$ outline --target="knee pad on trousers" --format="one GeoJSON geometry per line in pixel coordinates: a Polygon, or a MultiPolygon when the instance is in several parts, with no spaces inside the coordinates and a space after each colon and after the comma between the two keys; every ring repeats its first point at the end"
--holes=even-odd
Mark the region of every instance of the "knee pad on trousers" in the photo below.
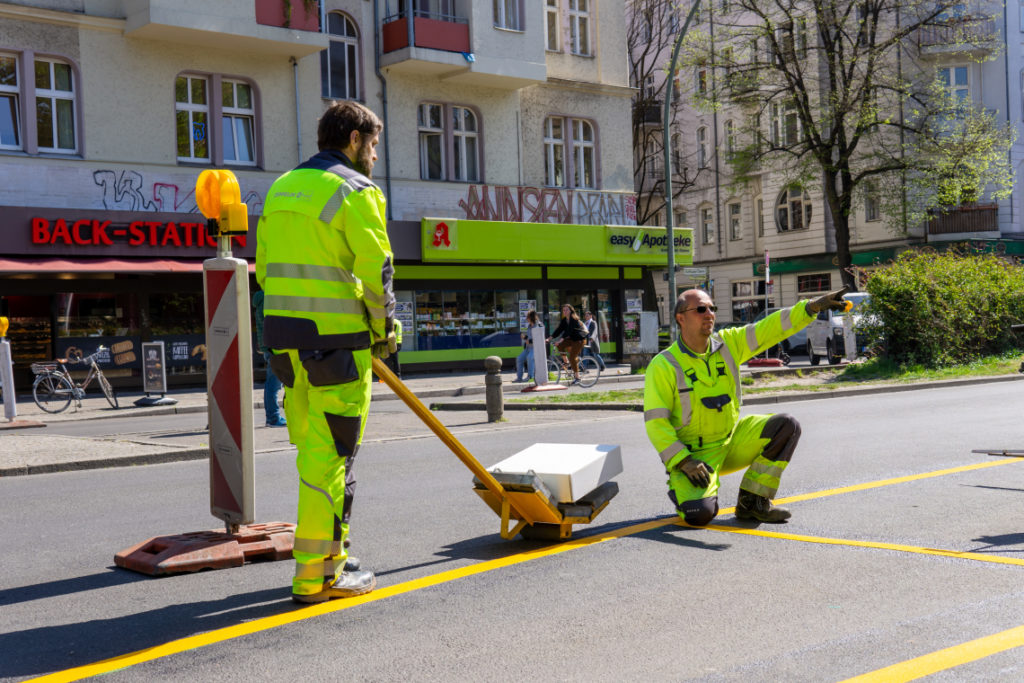
{"type": "Polygon", "coordinates": [[[683,519],[687,524],[697,527],[702,527],[707,525],[714,519],[718,512],[719,508],[717,496],[695,500],[686,501],[681,504],[677,503],[674,491],[669,491],[669,497],[679,513],[683,515],[683,519]]]}
{"type": "Polygon", "coordinates": [[[777,414],[771,416],[766,422],[761,434],[761,438],[768,438],[769,441],[761,455],[769,461],[784,461],[789,462],[801,435],[801,429],[797,419],[787,414],[777,414]]]}

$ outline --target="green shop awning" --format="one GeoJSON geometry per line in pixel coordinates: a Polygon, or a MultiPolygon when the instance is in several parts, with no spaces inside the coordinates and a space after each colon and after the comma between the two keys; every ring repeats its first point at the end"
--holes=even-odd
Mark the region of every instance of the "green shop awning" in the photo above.
{"type": "MultiPolygon", "coordinates": [[[[667,228],[646,226],[584,225],[467,220],[444,218],[425,218],[421,220],[423,262],[495,263],[609,265],[638,265],[659,266],[668,265],[667,228]]],[[[692,228],[674,228],[673,234],[675,264],[689,265],[693,262],[692,228]]]]}

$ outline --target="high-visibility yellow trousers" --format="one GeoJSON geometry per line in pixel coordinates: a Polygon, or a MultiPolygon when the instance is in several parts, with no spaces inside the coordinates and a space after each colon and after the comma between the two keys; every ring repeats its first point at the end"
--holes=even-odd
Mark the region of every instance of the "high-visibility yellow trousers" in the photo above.
{"type": "MultiPolygon", "coordinates": [[[[275,353],[289,357],[291,373],[285,372],[282,381],[285,385],[284,407],[290,440],[297,448],[296,464],[299,476],[298,511],[293,553],[296,564],[293,580],[293,594],[311,594],[319,592],[342,572],[347,556],[346,544],[355,486],[353,463],[362,438],[371,398],[371,354],[369,349],[357,350],[340,349],[314,353],[292,350],[275,353]]],[[[283,360],[278,356],[275,369],[282,368],[283,360]]]]}

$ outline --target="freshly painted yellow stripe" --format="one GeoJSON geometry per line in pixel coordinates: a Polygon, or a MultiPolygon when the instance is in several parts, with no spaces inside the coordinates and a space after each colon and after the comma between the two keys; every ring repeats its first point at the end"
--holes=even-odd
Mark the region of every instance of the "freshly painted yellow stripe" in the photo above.
{"type": "Polygon", "coordinates": [[[1024,626],[1019,626],[1005,631],[944,649],[871,672],[845,680],[841,683],[900,683],[913,680],[1018,647],[1024,646],[1024,626]]]}
{"type": "MultiPolygon", "coordinates": [[[[672,524],[684,525],[674,515],[607,532],[448,571],[376,590],[363,596],[329,602],[184,638],[146,649],[36,678],[30,681],[75,681],[204,646],[372,602],[536,559],[651,530],[672,524]]],[[[779,504],[824,497],[1011,463],[1020,460],[1010,459],[982,463],[800,495],[776,500],[779,504]]],[[[803,537],[729,527],[716,526],[707,528],[736,533],[779,537],[790,536],[792,540],[808,540],[816,537],[803,537]]],[[[975,554],[917,548],[917,552],[931,550],[930,554],[946,554],[959,557],[975,554]]],[[[829,542],[836,544],[856,545],[864,542],[821,539],[813,542],[829,542]]],[[[884,544],[872,544],[871,548],[886,545],[891,549],[911,548],[884,544]]],[[[735,508],[722,508],[719,514],[730,514],[735,508]]],[[[968,559],[998,560],[982,555],[968,559]]]]}
{"type": "Polygon", "coordinates": [[[36,678],[31,681],[76,681],[208,645],[354,607],[520,563],[647,531],[673,523],[678,517],[672,516],[621,528],[617,530],[475,564],[375,590],[365,595],[313,605],[287,613],[259,619],[176,640],[124,655],[36,678]]]}
{"type": "Polygon", "coordinates": [[[731,533],[829,545],[836,545],[891,550],[916,554],[933,555],[995,563],[1024,566],[1024,558],[1018,558],[995,556],[985,554],[905,545],[871,541],[864,541],[800,535],[780,532],[765,531],[757,528],[745,528],[714,525],[708,525],[706,529],[731,533]]]}

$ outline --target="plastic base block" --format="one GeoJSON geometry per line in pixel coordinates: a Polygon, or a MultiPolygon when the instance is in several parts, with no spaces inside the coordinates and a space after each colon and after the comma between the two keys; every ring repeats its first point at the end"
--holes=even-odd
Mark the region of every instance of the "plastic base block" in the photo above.
{"type": "Polygon", "coordinates": [[[751,367],[763,366],[776,367],[782,367],[784,364],[782,360],[777,358],[754,358],[748,361],[747,365],[751,367]]]}
{"type": "Polygon", "coordinates": [[[237,533],[229,533],[223,530],[200,531],[152,538],[115,554],[115,564],[120,567],[155,576],[242,566],[246,561],[291,559],[295,525],[290,523],[273,522],[241,526],[237,533]]]}

